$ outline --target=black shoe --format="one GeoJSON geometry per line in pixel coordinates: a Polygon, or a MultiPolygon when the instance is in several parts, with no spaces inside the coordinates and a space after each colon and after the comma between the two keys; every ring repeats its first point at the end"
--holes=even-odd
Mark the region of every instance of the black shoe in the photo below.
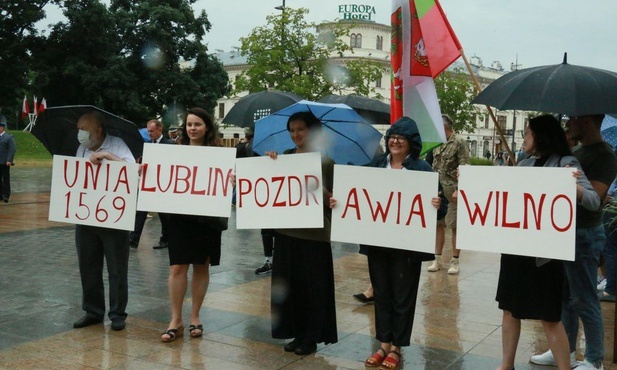
{"type": "Polygon", "coordinates": [[[138,247],[139,242],[134,241],[130,241],[129,244],[130,248],[135,249],[139,248],[138,247]]]}
{"type": "Polygon", "coordinates": [[[298,347],[301,344],[302,340],[297,338],[295,339],[283,347],[286,352],[294,352],[298,347]]]}
{"type": "Polygon", "coordinates": [[[302,341],[300,345],[295,349],[294,353],[297,355],[307,355],[316,352],[317,346],[315,342],[311,340],[307,339],[302,341]]]}
{"type": "Polygon", "coordinates": [[[7,198],[8,199],[3,199],[4,203],[9,203],[9,199],[7,198]]]}
{"type": "Polygon", "coordinates": [[[168,247],[168,242],[166,241],[160,241],[159,244],[153,246],[153,249],[163,249],[168,247]]]}
{"type": "Polygon", "coordinates": [[[91,317],[92,316],[85,315],[79,320],[73,323],[73,328],[82,328],[93,325],[98,324],[103,322],[103,319],[99,319],[91,317]]]}
{"type": "Polygon", "coordinates": [[[260,275],[266,274],[271,272],[272,270],[272,264],[267,262],[260,267],[255,270],[255,274],[260,275]]]}
{"type": "Polygon", "coordinates": [[[126,325],[125,320],[126,319],[120,318],[114,318],[113,320],[112,318],[111,329],[115,331],[120,331],[124,329],[126,325]]]}
{"type": "Polygon", "coordinates": [[[354,298],[360,302],[367,304],[374,303],[374,297],[367,297],[364,293],[361,293],[353,295],[354,298]]]}

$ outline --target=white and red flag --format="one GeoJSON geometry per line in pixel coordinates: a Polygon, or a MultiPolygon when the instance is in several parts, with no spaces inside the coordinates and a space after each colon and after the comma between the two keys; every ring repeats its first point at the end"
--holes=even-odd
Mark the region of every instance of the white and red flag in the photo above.
{"type": "Polygon", "coordinates": [[[38,112],[39,114],[43,112],[47,107],[47,103],[45,98],[44,97],[41,101],[41,102],[38,107],[38,112]]]}
{"type": "Polygon", "coordinates": [[[24,98],[22,108],[22,118],[27,118],[30,112],[29,106],[28,105],[27,98],[25,95],[24,98]]]}
{"type": "Polygon", "coordinates": [[[33,107],[34,113],[37,117],[38,115],[38,105],[37,98],[38,97],[34,96],[34,102],[33,107]]]}

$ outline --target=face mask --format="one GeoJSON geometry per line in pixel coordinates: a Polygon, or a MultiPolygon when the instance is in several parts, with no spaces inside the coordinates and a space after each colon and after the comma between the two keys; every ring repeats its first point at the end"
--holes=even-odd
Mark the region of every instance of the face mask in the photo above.
{"type": "Polygon", "coordinates": [[[77,138],[80,143],[81,144],[86,148],[90,149],[93,146],[94,142],[90,140],[90,133],[87,131],[79,129],[78,133],[77,138]]]}

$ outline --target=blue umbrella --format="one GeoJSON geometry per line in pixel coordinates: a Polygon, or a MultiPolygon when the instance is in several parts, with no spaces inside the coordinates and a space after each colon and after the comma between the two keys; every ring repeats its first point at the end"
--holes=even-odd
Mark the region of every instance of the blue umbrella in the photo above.
{"type": "Polygon", "coordinates": [[[601,132],[602,136],[606,142],[610,144],[613,148],[617,148],[617,117],[610,115],[605,115],[601,128],[601,132]]]}
{"type": "Polygon", "coordinates": [[[338,164],[364,165],[370,162],[375,154],[382,136],[378,131],[369,124],[355,111],[350,107],[344,104],[329,104],[302,100],[292,105],[278,111],[255,122],[255,132],[253,150],[262,156],[267,151],[275,151],[280,153],[295,146],[286,127],[288,119],[294,113],[304,111],[310,111],[323,123],[321,149],[322,153],[330,157],[338,164]]]}
{"type": "Polygon", "coordinates": [[[144,141],[145,142],[150,142],[151,140],[150,136],[148,132],[147,128],[140,128],[139,130],[140,134],[144,141]]]}

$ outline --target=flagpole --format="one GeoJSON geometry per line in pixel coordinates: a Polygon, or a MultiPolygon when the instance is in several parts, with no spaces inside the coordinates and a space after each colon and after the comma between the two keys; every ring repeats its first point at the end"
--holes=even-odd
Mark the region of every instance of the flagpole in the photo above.
{"type": "MultiPolygon", "coordinates": [[[[498,133],[500,137],[501,142],[504,143],[507,152],[509,157],[509,162],[511,165],[515,165],[516,159],[511,150],[506,140],[500,125],[499,125],[492,109],[490,106],[486,105],[488,112],[494,123],[494,127],[496,128],[498,133]]],[[[461,58],[462,57],[470,75],[475,85],[477,92],[479,93],[483,90],[473,71],[470,64],[467,59],[463,50],[464,49],[460,49],[461,58]]],[[[514,131],[512,135],[515,135],[514,131]]],[[[494,156],[497,153],[493,153],[494,156]]]]}

